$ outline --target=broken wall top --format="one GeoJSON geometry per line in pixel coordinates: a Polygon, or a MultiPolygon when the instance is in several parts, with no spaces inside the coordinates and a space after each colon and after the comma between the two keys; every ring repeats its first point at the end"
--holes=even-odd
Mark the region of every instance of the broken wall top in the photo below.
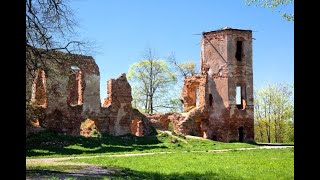
{"type": "Polygon", "coordinates": [[[247,32],[252,33],[252,30],[237,29],[229,27],[223,27],[225,28],[221,28],[213,31],[203,32],[202,35],[212,34],[216,33],[225,32],[235,33],[236,32],[247,32]]]}
{"type": "Polygon", "coordinates": [[[115,103],[119,105],[119,103],[127,103],[131,105],[132,98],[131,91],[131,87],[128,81],[127,80],[125,72],[116,79],[112,79],[108,80],[107,84],[107,97],[105,98],[103,106],[106,107],[112,104],[112,102],[115,106],[115,103]]]}
{"type": "Polygon", "coordinates": [[[49,51],[42,49],[35,49],[27,46],[26,50],[27,54],[27,58],[38,59],[37,63],[39,63],[40,67],[51,67],[46,69],[46,73],[69,73],[69,72],[65,70],[72,70],[77,69],[79,68],[83,73],[88,74],[94,74],[99,76],[100,75],[99,68],[92,56],[87,56],[83,55],[66,53],[58,51],[49,51]]]}

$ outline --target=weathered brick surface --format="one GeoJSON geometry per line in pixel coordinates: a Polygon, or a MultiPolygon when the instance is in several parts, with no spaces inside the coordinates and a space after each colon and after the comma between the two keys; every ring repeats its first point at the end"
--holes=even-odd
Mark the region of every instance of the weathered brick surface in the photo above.
{"type": "Polygon", "coordinates": [[[240,30],[227,28],[225,29],[203,33],[201,45],[201,75],[192,76],[185,79],[182,94],[184,101],[184,111],[188,112],[185,118],[175,117],[179,121],[177,130],[177,133],[186,134],[190,134],[220,141],[240,140],[240,134],[243,134],[243,141],[249,141],[254,140],[253,111],[253,88],[252,53],[252,32],[249,30],[240,30]],[[242,86],[241,96],[243,108],[236,104],[236,86],[242,86]],[[241,62],[236,57],[237,47],[237,40],[242,42],[241,62]],[[195,96],[195,88],[199,88],[199,97],[195,96]],[[199,105],[195,109],[195,99],[199,98],[199,105]]]}
{"type": "Polygon", "coordinates": [[[107,84],[108,84],[107,91],[107,98],[105,98],[105,102],[103,103],[103,107],[108,108],[110,111],[109,115],[108,115],[110,119],[109,122],[109,129],[107,133],[111,134],[112,135],[122,135],[127,134],[131,132],[130,127],[132,119],[131,118],[131,109],[132,111],[131,103],[132,99],[131,92],[131,87],[126,78],[126,76],[123,72],[117,79],[110,79],[107,84]]]}
{"type": "MultiPolygon", "coordinates": [[[[27,80],[26,88],[27,108],[27,132],[37,126],[43,129],[49,129],[58,132],[77,136],[81,134],[80,124],[88,118],[93,121],[96,128],[99,132],[114,135],[123,135],[131,132],[131,127],[132,121],[136,121],[132,115],[133,111],[131,104],[132,98],[130,85],[127,80],[125,74],[121,74],[118,78],[109,80],[108,83],[108,95],[101,107],[100,100],[100,80],[99,69],[93,58],[89,56],[84,56],[72,54],[67,54],[59,52],[51,52],[51,57],[46,59],[48,69],[46,72],[40,69],[36,70],[34,78],[29,74],[26,76],[27,80]]],[[[137,135],[147,135],[151,132],[147,118],[140,118],[139,126],[137,135]]],[[[82,130],[84,134],[88,134],[91,129],[87,128],[82,130]]]]}
{"type": "Polygon", "coordinates": [[[252,32],[249,30],[242,30],[226,29],[226,30],[204,33],[203,46],[202,62],[211,68],[209,69],[212,82],[212,86],[208,88],[211,89],[214,95],[213,101],[218,100],[218,102],[222,100],[224,103],[213,103],[212,112],[209,119],[211,132],[209,138],[225,141],[235,140],[239,140],[239,128],[243,128],[243,141],[249,141],[254,140],[253,113],[253,82],[252,59],[252,32]],[[239,109],[236,104],[236,85],[242,85],[242,98],[246,103],[246,107],[239,109]],[[222,57],[218,58],[213,54],[217,55],[212,47],[211,48],[207,39],[211,39],[210,42],[220,48],[220,53],[227,62],[221,61],[222,57]],[[237,41],[242,41],[242,52],[241,61],[236,60],[237,41]]]}
{"type": "MultiPolygon", "coordinates": [[[[26,85],[26,89],[31,89],[31,91],[27,90],[26,98],[30,97],[30,105],[36,107],[43,107],[41,119],[37,119],[41,127],[63,133],[74,135],[80,135],[80,125],[84,117],[82,112],[86,111],[89,113],[99,113],[100,105],[99,89],[89,89],[85,87],[90,85],[92,81],[96,81],[97,79],[91,77],[99,77],[99,69],[91,56],[83,56],[58,52],[54,52],[50,52],[50,56],[46,56],[42,57],[46,63],[46,71],[39,69],[34,72],[35,76],[33,77],[29,75],[27,76],[27,82],[32,82],[32,84],[28,83],[26,85]]],[[[27,119],[27,121],[32,121],[36,119],[27,119]]]]}
{"type": "Polygon", "coordinates": [[[189,111],[193,108],[197,106],[198,108],[202,108],[205,106],[206,102],[206,88],[207,78],[206,74],[198,74],[200,75],[189,76],[191,77],[186,77],[184,81],[184,86],[182,92],[182,96],[184,100],[184,112],[188,112],[189,111]],[[197,103],[198,100],[198,105],[197,103]]]}
{"type": "Polygon", "coordinates": [[[169,118],[168,117],[174,113],[157,113],[155,114],[144,114],[149,120],[152,123],[153,127],[157,128],[157,129],[165,131],[166,130],[168,130],[169,123],[171,122],[169,118]]]}
{"type": "Polygon", "coordinates": [[[46,107],[47,107],[46,89],[46,81],[45,74],[44,70],[40,69],[38,69],[35,73],[35,77],[33,81],[32,88],[31,104],[34,106],[40,106],[45,108],[46,107]]]}
{"type": "Polygon", "coordinates": [[[135,120],[132,124],[131,130],[132,134],[136,134],[138,136],[148,136],[155,135],[157,134],[156,130],[151,121],[142,113],[136,109],[132,109],[132,119],[135,120]]]}

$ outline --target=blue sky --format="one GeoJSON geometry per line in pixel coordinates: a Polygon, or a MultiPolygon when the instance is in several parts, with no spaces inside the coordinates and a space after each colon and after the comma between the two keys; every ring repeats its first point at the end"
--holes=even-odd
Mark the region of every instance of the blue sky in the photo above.
{"type": "Polygon", "coordinates": [[[268,82],[282,82],[293,83],[294,79],[294,23],[283,20],[278,12],[268,9],[251,6],[246,6],[245,0],[72,0],[70,4],[75,13],[79,26],[77,30],[81,38],[95,42],[97,47],[93,56],[100,69],[101,80],[100,87],[101,100],[106,96],[107,80],[111,78],[117,78],[122,72],[127,73],[130,65],[142,59],[144,53],[146,48],[151,48],[155,50],[157,57],[164,59],[169,53],[174,52],[177,60],[181,62],[188,60],[192,60],[199,65],[201,35],[195,35],[203,32],[215,30],[226,26],[241,29],[249,29],[253,31],[253,62],[254,84],[255,88],[260,88],[268,82]]]}

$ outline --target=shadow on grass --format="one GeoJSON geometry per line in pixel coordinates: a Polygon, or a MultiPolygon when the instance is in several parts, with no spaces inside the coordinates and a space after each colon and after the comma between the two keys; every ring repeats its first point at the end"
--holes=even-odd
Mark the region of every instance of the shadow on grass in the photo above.
{"type": "Polygon", "coordinates": [[[26,177],[29,179],[57,179],[55,178],[62,179],[68,178],[77,179],[103,179],[104,176],[108,176],[109,175],[101,174],[91,174],[75,173],[71,173],[58,171],[48,170],[26,170],[26,177]]]}
{"type": "Polygon", "coordinates": [[[242,141],[234,140],[230,140],[229,143],[243,143],[253,145],[258,145],[258,143],[253,140],[249,140],[241,142],[242,141]]]}
{"type": "Polygon", "coordinates": [[[48,131],[46,131],[31,135],[31,136],[26,139],[26,152],[27,156],[32,156],[59,155],[87,154],[107,153],[128,152],[137,150],[138,151],[157,149],[163,149],[168,147],[161,145],[162,142],[158,140],[157,136],[141,137],[137,137],[130,134],[118,137],[105,135],[101,137],[85,137],[81,136],[77,137],[67,136],[69,135],[63,135],[48,131]]]}
{"type": "Polygon", "coordinates": [[[294,146],[294,144],[292,143],[261,143],[259,142],[255,145],[262,146],[294,146]]]}
{"type": "MultiPolygon", "coordinates": [[[[261,146],[294,146],[294,144],[292,143],[266,143],[251,141],[246,141],[244,142],[240,142],[243,143],[244,143],[252,145],[261,146]]],[[[230,140],[232,141],[229,141],[229,143],[241,143],[238,141],[234,140],[230,140]]]]}
{"type": "Polygon", "coordinates": [[[78,172],[76,173],[71,173],[55,171],[45,170],[27,170],[26,174],[29,179],[48,178],[57,178],[62,179],[66,178],[83,179],[102,179],[106,177],[113,179],[121,179],[138,180],[142,179],[155,180],[160,180],[164,179],[169,180],[212,180],[216,179],[223,180],[241,180],[244,178],[234,176],[229,173],[229,174],[222,170],[218,172],[208,171],[210,172],[198,173],[193,172],[181,173],[174,173],[168,174],[153,172],[145,172],[137,171],[129,169],[119,169],[110,173],[90,173],[90,174],[78,172]]]}

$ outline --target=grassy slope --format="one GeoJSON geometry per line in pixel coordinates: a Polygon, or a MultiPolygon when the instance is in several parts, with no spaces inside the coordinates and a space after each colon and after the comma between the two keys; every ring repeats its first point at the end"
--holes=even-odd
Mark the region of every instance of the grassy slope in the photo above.
{"type": "Polygon", "coordinates": [[[253,150],[243,151],[233,151],[216,153],[204,152],[197,153],[191,152],[164,154],[158,154],[150,156],[123,157],[113,158],[106,157],[72,160],[83,162],[96,164],[108,167],[117,167],[128,176],[121,175],[117,178],[122,179],[192,179],[294,179],[293,169],[293,148],[287,148],[285,149],[253,150]]]}
{"type": "Polygon", "coordinates": [[[245,143],[225,143],[208,140],[184,139],[187,143],[179,140],[175,143],[171,142],[174,138],[168,134],[162,133],[156,136],[150,137],[136,137],[131,135],[116,137],[111,136],[95,137],[87,138],[89,137],[73,137],[65,135],[60,135],[48,132],[43,132],[27,138],[26,143],[26,151],[27,157],[61,157],[72,156],[87,155],[131,153],[152,152],[169,151],[173,152],[180,151],[203,150],[220,149],[229,149],[245,147],[254,147],[254,145],[245,143]]]}
{"type": "MultiPolygon", "coordinates": [[[[188,139],[181,137],[184,141],[172,142],[174,138],[166,134],[162,134],[152,137],[142,137],[128,136],[116,137],[108,136],[97,138],[73,137],[46,132],[27,138],[27,158],[48,157],[58,157],[86,155],[111,154],[115,154],[168,151],[174,153],[166,154],[160,154],[145,156],[123,157],[108,157],[90,158],[74,160],[83,162],[96,164],[107,167],[114,167],[120,170],[112,179],[216,179],[293,179],[293,148],[283,149],[256,150],[220,152],[190,152],[190,151],[218,149],[231,149],[243,147],[254,147],[254,145],[243,143],[225,143],[208,140],[188,139]]],[[[27,165],[27,174],[45,174],[53,171],[62,172],[79,168],[74,166],[66,165],[35,164],[31,165],[27,165]]],[[[55,178],[59,176],[54,175],[49,177],[55,178]]],[[[100,179],[109,179],[107,178],[97,178],[100,179]]]]}

